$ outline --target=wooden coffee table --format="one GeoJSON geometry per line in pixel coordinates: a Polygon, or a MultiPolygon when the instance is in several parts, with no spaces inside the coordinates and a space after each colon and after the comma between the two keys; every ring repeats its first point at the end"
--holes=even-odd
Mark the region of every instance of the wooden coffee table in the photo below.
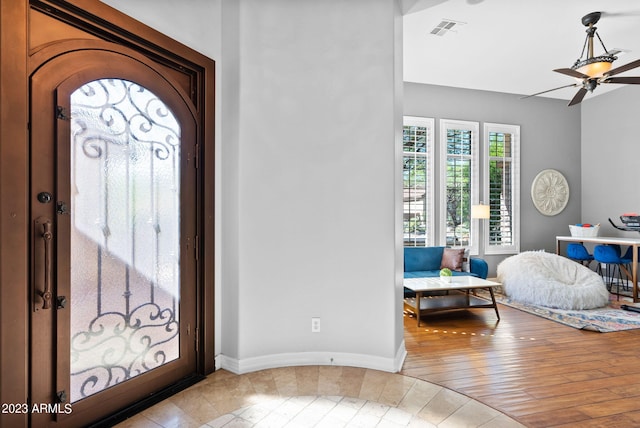
{"type": "Polygon", "coordinates": [[[416,298],[404,298],[404,308],[416,315],[418,327],[420,325],[421,315],[432,312],[456,309],[491,308],[495,310],[498,321],[500,318],[494,294],[494,288],[502,284],[471,276],[461,276],[452,276],[451,282],[446,282],[438,277],[420,278],[404,278],[404,287],[416,292],[416,298]],[[485,289],[490,292],[491,302],[473,295],[472,290],[485,289]]]}

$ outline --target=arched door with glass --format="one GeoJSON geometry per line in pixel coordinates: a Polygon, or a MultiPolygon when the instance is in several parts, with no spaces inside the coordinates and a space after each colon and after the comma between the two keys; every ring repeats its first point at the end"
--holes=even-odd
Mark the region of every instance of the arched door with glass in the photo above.
{"type": "Polygon", "coordinates": [[[72,426],[79,420],[90,420],[95,416],[75,417],[80,414],[110,413],[196,371],[197,334],[196,279],[197,238],[196,215],[195,121],[178,93],[170,85],[154,83],[154,73],[135,64],[118,78],[97,68],[75,72],[73,68],[57,68],[53,78],[47,73],[33,80],[35,92],[43,95],[34,110],[45,110],[47,101],[52,101],[53,123],[34,126],[32,150],[43,155],[32,163],[32,188],[34,196],[49,193],[48,201],[33,204],[33,261],[32,356],[34,401],[65,403],[71,414],[37,415],[38,423],[60,422],[72,426]]]}

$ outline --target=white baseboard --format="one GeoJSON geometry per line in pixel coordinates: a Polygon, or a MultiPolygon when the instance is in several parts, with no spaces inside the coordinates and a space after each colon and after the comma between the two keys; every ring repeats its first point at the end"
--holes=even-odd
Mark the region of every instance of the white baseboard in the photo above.
{"type": "Polygon", "coordinates": [[[236,374],[244,374],[261,370],[284,367],[318,365],[327,366],[342,366],[357,367],[394,373],[400,371],[407,354],[404,339],[398,348],[394,358],[387,358],[361,354],[325,352],[308,352],[275,354],[238,360],[222,354],[217,355],[215,363],[216,369],[223,369],[236,374]]]}

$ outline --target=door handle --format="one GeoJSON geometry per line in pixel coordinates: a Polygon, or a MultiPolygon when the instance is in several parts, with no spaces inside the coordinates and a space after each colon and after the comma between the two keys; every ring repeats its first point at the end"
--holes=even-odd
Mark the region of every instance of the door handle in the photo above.
{"type": "Polygon", "coordinates": [[[35,292],[42,297],[43,301],[42,309],[51,309],[52,297],[52,252],[53,238],[52,223],[50,219],[41,217],[35,220],[34,229],[34,235],[36,240],[41,240],[40,245],[36,245],[36,253],[35,268],[35,276],[34,280],[36,289],[35,292]]]}

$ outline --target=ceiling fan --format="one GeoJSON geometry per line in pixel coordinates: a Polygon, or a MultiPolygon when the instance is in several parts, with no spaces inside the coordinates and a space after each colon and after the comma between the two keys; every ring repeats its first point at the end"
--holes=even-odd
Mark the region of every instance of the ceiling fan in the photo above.
{"type": "Polygon", "coordinates": [[[620,51],[608,51],[604,45],[594,26],[599,20],[602,14],[601,12],[593,12],[586,15],[582,18],[582,24],[587,27],[587,34],[580,58],[569,68],[560,68],[553,71],[579,79],[581,80],[575,83],[540,92],[524,97],[526,98],[569,87],[581,87],[569,103],[568,106],[572,106],[581,102],[588,92],[592,92],[599,84],[611,83],[624,84],[640,84],[640,77],[613,77],[619,74],[640,66],[640,59],[612,69],[612,63],[618,58],[614,55],[620,51]],[[594,56],[594,36],[597,37],[604,50],[603,54],[598,56],[594,56]],[[587,49],[587,54],[583,60],[582,58],[585,53],[585,49],[587,49]]]}

